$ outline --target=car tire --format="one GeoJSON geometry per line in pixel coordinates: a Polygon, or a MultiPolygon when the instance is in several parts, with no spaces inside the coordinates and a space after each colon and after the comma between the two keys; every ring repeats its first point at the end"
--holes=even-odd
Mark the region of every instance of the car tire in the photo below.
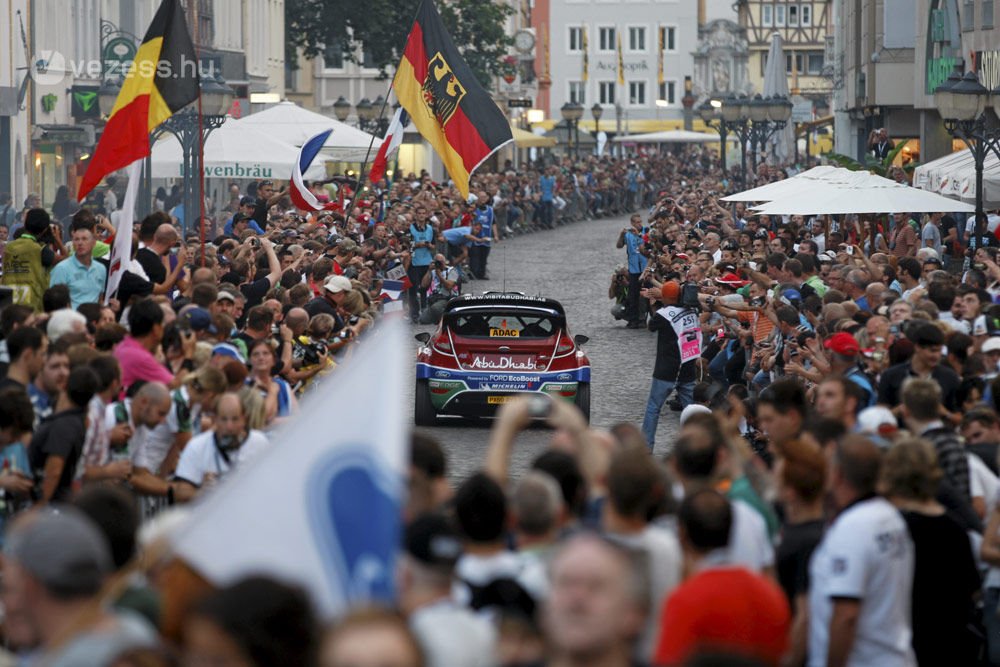
{"type": "Polygon", "coordinates": [[[590,387],[590,383],[579,383],[577,387],[577,392],[574,401],[575,404],[581,411],[589,424],[590,421],[590,414],[591,410],[590,406],[591,402],[590,387]]]}
{"type": "Polygon", "coordinates": [[[427,380],[417,380],[415,387],[414,412],[414,421],[417,426],[434,426],[437,422],[437,414],[435,409],[431,400],[430,391],[427,380]]]}

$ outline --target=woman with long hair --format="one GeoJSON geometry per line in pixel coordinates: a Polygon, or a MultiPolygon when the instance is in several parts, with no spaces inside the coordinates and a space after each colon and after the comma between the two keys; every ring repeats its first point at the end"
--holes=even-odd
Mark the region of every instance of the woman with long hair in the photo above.
{"type": "Polygon", "coordinates": [[[296,398],[289,384],[282,378],[274,373],[277,359],[272,341],[264,338],[253,342],[248,349],[250,373],[247,379],[247,384],[257,389],[264,400],[264,406],[266,421],[270,425],[283,418],[288,417],[295,413],[298,407],[296,398]]]}

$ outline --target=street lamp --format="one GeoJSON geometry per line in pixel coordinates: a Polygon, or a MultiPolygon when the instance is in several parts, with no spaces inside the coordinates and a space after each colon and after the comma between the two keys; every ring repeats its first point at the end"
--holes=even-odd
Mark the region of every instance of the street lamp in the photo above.
{"type": "Polygon", "coordinates": [[[722,104],[720,100],[711,99],[706,99],[698,108],[697,112],[704,124],[708,127],[715,130],[720,135],[720,166],[725,175],[727,172],[726,150],[729,131],[727,124],[723,122],[721,111],[722,104]]]}
{"type": "MultiPolygon", "coordinates": [[[[595,140],[600,131],[599,123],[601,118],[603,114],[603,107],[598,103],[596,101],[590,110],[595,122],[595,140]]],[[[597,151],[595,143],[595,153],[597,151]]]]}
{"type": "Polygon", "coordinates": [[[582,117],[583,113],[583,106],[576,102],[567,102],[559,109],[564,120],[567,124],[568,134],[568,142],[571,142],[573,159],[577,158],[579,146],[579,136],[578,131],[579,121],[582,117]]]}
{"type": "Polygon", "coordinates": [[[103,118],[110,116],[116,102],[121,89],[120,80],[108,78],[104,80],[98,90],[98,101],[100,112],[103,118]]]}
{"type": "MultiPolygon", "coordinates": [[[[227,118],[226,113],[236,93],[219,76],[213,77],[202,76],[201,85],[201,104],[202,112],[200,119],[196,102],[169,117],[150,133],[150,145],[154,144],[163,134],[170,133],[176,137],[182,148],[182,201],[184,213],[182,224],[182,237],[186,238],[189,225],[193,215],[201,222],[201,205],[204,189],[199,162],[199,145],[204,145],[212,131],[223,125],[227,118]]],[[[146,157],[146,194],[143,205],[147,207],[151,199],[151,155],[146,157]]]]}
{"type": "Polygon", "coordinates": [[[718,109],[718,116],[703,103],[699,108],[699,114],[705,122],[719,132],[724,144],[726,134],[732,132],[738,136],[741,146],[742,185],[747,186],[747,167],[746,163],[748,143],[752,154],[752,168],[756,171],[758,146],[762,148],[775,133],[785,127],[791,116],[792,104],[785,96],[775,96],[766,99],[757,94],[753,99],[744,96],[726,98],[719,103],[713,100],[707,104],[718,109]]]}
{"type": "Polygon", "coordinates": [[[351,105],[342,95],[334,103],[332,106],[336,119],[341,122],[345,122],[350,115],[351,105]]]}
{"type": "MultiPolygon", "coordinates": [[[[934,92],[934,102],[942,118],[945,129],[952,137],[960,139],[972,153],[974,161],[976,180],[975,205],[975,246],[970,242],[971,247],[979,247],[986,232],[986,218],[983,208],[983,174],[985,160],[990,151],[1000,158],[1000,130],[987,124],[985,111],[990,101],[991,91],[981,84],[973,71],[961,76],[957,68],[934,92]]],[[[1000,86],[991,93],[994,113],[1000,112],[1000,86]]]]}
{"type": "Polygon", "coordinates": [[[358,118],[360,129],[366,131],[375,116],[376,112],[371,101],[367,97],[363,97],[355,106],[355,110],[358,118]]]}

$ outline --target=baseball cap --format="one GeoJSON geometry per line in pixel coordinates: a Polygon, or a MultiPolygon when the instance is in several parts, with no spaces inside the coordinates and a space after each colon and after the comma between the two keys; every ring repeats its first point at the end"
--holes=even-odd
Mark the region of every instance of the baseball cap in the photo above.
{"type": "Polygon", "coordinates": [[[680,286],[678,282],[674,281],[667,281],[661,285],[661,297],[665,302],[674,303],[678,300],[680,293],[680,286]]]}
{"type": "Polygon", "coordinates": [[[233,225],[237,224],[240,222],[251,220],[253,218],[250,216],[239,212],[233,215],[233,225]]]}
{"type": "Polygon", "coordinates": [[[982,353],[986,353],[994,351],[1000,351],[1000,337],[989,337],[983,344],[981,350],[982,353]]]}
{"type": "Polygon", "coordinates": [[[326,290],[331,293],[337,293],[346,291],[350,291],[353,287],[351,281],[343,276],[335,275],[328,278],[324,286],[326,290]]]}
{"type": "Polygon", "coordinates": [[[462,553],[461,543],[458,535],[445,517],[439,514],[428,513],[415,518],[406,529],[404,539],[405,550],[413,558],[426,565],[450,569],[454,567],[462,553]]]}
{"type": "Polygon", "coordinates": [[[349,238],[340,238],[336,243],[337,247],[345,252],[350,252],[357,251],[358,246],[356,242],[349,238]]]}
{"type": "Polygon", "coordinates": [[[243,196],[240,200],[240,206],[256,206],[257,202],[256,198],[251,196],[243,196]]]}
{"type": "Polygon", "coordinates": [[[682,427],[692,415],[702,413],[711,413],[711,409],[706,406],[699,404],[692,404],[685,407],[682,411],[679,417],[679,422],[682,427]]]}
{"type": "Polygon", "coordinates": [[[802,297],[800,291],[793,289],[787,289],[783,291],[780,301],[788,305],[797,307],[797,303],[801,303],[802,297]]]}
{"type": "Polygon", "coordinates": [[[192,331],[205,331],[211,334],[217,334],[217,329],[213,323],[211,314],[204,308],[196,307],[185,312],[181,319],[183,323],[187,324],[192,331]]]}
{"type": "Polygon", "coordinates": [[[940,328],[930,323],[924,323],[909,328],[906,332],[907,337],[916,345],[943,345],[944,341],[944,335],[940,328]]]}
{"type": "Polygon", "coordinates": [[[217,301],[229,301],[235,303],[236,299],[235,295],[230,292],[226,290],[220,290],[217,297],[217,301]]]}
{"type": "Polygon", "coordinates": [[[898,429],[898,423],[895,417],[889,409],[883,406],[873,406],[861,410],[858,414],[858,429],[861,433],[874,434],[882,436],[892,436],[898,429]]]}
{"type": "Polygon", "coordinates": [[[737,275],[734,273],[728,273],[715,280],[717,283],[734,287],[743,287],[750,281],[743,280],[737,275]]]}
{"type": "Polygon", "coordinates": [[[824,343],[824,347],[838,354],[845,356],[853,356],[858,354],[860,350],[859,342],[850,334],[846,332],[838,332],[829,337],[824,343]]]}
{"type": "Polygon", "coordinates": [[[94,523],[75,508],[56,505],[33,516],[18,521],[8,532],[4,549],[6,556],[16,562],[49,589],[66,596],[82,597],[92,595],[99,591],[106,576],[111,573],[113,567],[109,543],[94,523]]]}

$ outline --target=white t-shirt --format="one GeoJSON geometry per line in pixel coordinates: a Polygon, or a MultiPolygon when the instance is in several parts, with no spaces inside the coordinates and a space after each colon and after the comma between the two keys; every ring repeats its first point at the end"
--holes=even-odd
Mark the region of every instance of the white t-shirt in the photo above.
{"type": "Polygon", "coordinates": [[[809,618],[809,667],[822,667],[826,662],[834,598],[851,598],[861,601],[854,643],[847,662],[848,667],[913,667],[917,663],[912,647],[911,600],[914,571],[914,548],[906,523],[896,508],[883,498],[874,498],[856,503],[842,512],[830,527],[812,557],[810,565],[809,618]]]}
{"type": "Polygon", "coordinates": [[[967,452],[970,480],[970,493],[972,498],[983,497],[986,508],[990,508],[995,505],[1000,489],[1000,480],[978,456],[967,452]]]}
{"type": "Polygon", "coordinates": [[[488,620],[449,600],[443,600],[416,610],[410,617],[410,625],[425,654],[427,667],[490,667],[496,664],[496,633],[493,626],[488,620]]]}
{"type": "Polygon", "coordinates": [[[170,391],[171,405],[170,410],[162,423],[149,431],[141,446],[132,451],[132,461],[135,466],[144,468],[156,474],[173,445],[177,434],[181,432],[190,432],[191,428],[190,399],[187,388],[183,386],[179,389],[170,391]]]}
{"type": "Polygon", "coordinates": [[[268,446],[269,442],[264,433],[251,429],[247,438],[237,450],[228,453],[228,462],[215,445],[215,434],[213,430],[198,435],[189,441],[182,452],[175,474],[176,478],[185,480],[197,486],[201,485],[206,473],[213,473],[221,477],[231,469],[245,463],[255,457],[268,446]]]}
{"type": "Polygon", "coordinates": [[[767,525],[760,513],[745,501],[737,499],[731,502],[733,517],[729,539],[728,562],[734,565],[742,565],[753,571],[758,573],[775,564],[774,548],[768,533],[767,525]]]}

